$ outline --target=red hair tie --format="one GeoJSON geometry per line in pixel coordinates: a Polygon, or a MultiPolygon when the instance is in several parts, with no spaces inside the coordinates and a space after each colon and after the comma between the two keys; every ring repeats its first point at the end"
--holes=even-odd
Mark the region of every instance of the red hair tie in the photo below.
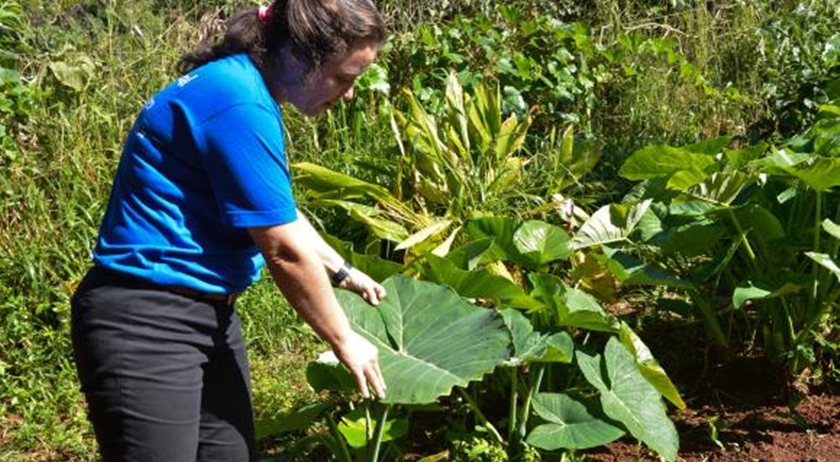
{"type": "Polygon", "coordinates": [[[271,12],[271,7],[268,5],[263,5],[258,8],[258,17],[261,21],[266,22],[267,22],[271,12]]]}

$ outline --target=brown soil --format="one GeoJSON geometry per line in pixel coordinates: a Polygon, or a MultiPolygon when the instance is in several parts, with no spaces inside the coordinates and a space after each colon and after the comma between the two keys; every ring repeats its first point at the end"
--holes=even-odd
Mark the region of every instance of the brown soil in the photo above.
{"type": "MultiPolygon", "coordinates": [[[[760,352],[734,357],[713,346],[698,347],[697,341],[706,337],[700,326],[669,323],[644,327],[643,338],[683,394],[688,406],[685,411],[675,411],[671,413],[680,437],[679,462],[840,462],[840,394],[831,389],[811,390],[790,387],[781,368],[768,362],[760,352]],[[798,402],[792,401],[791,396],[799,396],[798,402]],[[792,413],[789,403],[794,404],[792,413]]],[[[630,437],[586,453],[586,461],[614,462],[621,461],[656,461],[660,460],[647,448],[630,437]]]]}
{"type": "MultiPolygon", "coordinates": [[[[788,462],[840,462],[840,397],[828,394],[807,397],[795,408],[804,421],[801,425],[794,419],[786,405],[776,404],[749,406],[716,406],[706,405],[696,408],[690,408],[673,416],[680,435],[681,445],[678,460],[688,462],[708,461],[713,462],[747,461],[788,462]],[[717,440],[720,446],[712,439],[712,424],[718,430],[717,440]]],[[[623,440],[587,453],[587,460],[607,462],[620,461],[658,461],[646,448],[631,440],[623,440]]]]}

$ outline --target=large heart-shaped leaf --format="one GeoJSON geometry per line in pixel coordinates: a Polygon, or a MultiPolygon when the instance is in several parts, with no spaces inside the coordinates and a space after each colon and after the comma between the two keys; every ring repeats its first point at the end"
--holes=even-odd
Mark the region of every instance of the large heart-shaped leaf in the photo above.
{"type": "Polygon", "coordinates": [[[603,409],[607,416],[620,422],[637,438],[652,448],[667,460],[672,461],[676,459],[679,443],[677,431],[672,421],[668,418],[659,393],[643,376],[633,356],[620,342],[617,338],[611,337],[607,344],[603,358],[599,355],[591,356],[578,349],[576,356],[580,368],[588,382],[599,391],[603,409]]]}
{"type": "Polygon", "coordinates": [[[607,444],[619,438],[625,434],[624,430],[611,424],[592,412],[583,404],[564,394],[544,393],[534,395],[533,404],[534,411],[547,422],[534,428],[526,439],[527,443],[538,448],[550,451],[561,449],[570,449],[575,450],[591,448],[607,444]]]}
{"type": "Polygon", "coordinates": [[[682,148],[693,153],[711,155],[715,155],[721,152],[732,140],[731,136],[718,137],[718,138],[703,140],[693,144],[687,145],[682,148]]]}
{"type": "Polygon", "coordinates": [[[379,350],[380,368],[388,388],[384,402],[403,404],[427,404],[450,392],[454,386],[464,387],[471,381],[477,380],[510,358],[510,336],[500,315],[494,311],[477,307],[460,298],[453,290],[436,284],[414,280],[403,276],[394,276],[383,283],[389,296],[375,309],[357,294],[346,291],[337,291],[337,295],[354,329],[374,344],[379,350]]]}
{"type": "Polygon", "coordinates": [[[524,223],[516,230],[513,239],[518,252],[529,262],[531,267],[539,267],[545,264],[556,260],[568,258],[572,252],[569,235],[561,228],[541,221],[532,220],[524,223]]]}

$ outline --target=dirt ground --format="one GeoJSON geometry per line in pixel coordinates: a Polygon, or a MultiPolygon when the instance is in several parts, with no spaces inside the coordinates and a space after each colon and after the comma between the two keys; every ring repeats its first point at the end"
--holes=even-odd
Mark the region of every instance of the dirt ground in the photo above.
{"type": "MultiPolygon", "coordinates": [[[[740,406],[721,406],[703,405],[696,408],[692,407],[674,416],[680,437],[680,450],[678,460],[688,462],[751,462],[756,461],[777,462],[840,462],[840,397],[829,393],[806,397],[795,409],[804,421],[799,423],[792,417],[787,404],[775,404],[740,406]],[[713,428],[717,428],[716,443],[713,437],[713,428]]],[[[632,441],[623,440],[588,453],[587,460],[604,462],[633,461],[657,461],[646,448],[632,441]]]]}
{"type": "MultiPolygon", "coordinates": [[[[837,389],[826,388],[797,391],[788,384],[780,367],[769,362],[758,352],[750,356],[732,357],[714,347],[698,345],[697,340],[704,337],[701,326],[693,325],[668,324],[646,326],[644,340],[677,385],[688,405],[686,410],[671,413],[680,437],[679,462],[840,462],[840,394],[837,389]],[[792,413],[788,403],[794,404],[792,413]]],[[[628,438],[587,453],[587,460],[602,462],[633,461],[658,461],[647,448],[628,438]]]]}

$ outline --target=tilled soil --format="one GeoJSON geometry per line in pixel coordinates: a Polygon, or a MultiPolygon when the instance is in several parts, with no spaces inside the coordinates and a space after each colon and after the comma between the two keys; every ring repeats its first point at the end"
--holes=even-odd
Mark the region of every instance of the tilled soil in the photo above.
{"type": "MultiPolygon", "coordinates": [[[[840,462],[840,397],[829,393],[805,397],[796,408],[798,415],[795,419],[786,404],[777,404],[741,406],[719,406],[705,405],[676,413],[673,417],[679,433],[681,442],[678,460],[686,462],[751,462],[755,461],[778,462],[840,462]],[[713,439],[713,428],[717,429],[717,436],[713,439]]],[[[645,447],[628,438],[587,453],[587,460],[607,462],[622,461],[655,461],[660,460],[645,447]]]]}
{"type": "MultiPolygon", "coordinates": [[[[733,357],[713,346],[700,344],[704,336],[701,326],[665,323],[645,326],[644,340],[681,391],[688,406],[687,410],[670,412],[680,436],[679,462],[840,462],[840,394],[837,389],[805,390],[790,386],[781,367],[766,360],[761,353],[743,354],[733,357]],[[793,402],[792,395],[801,397],[793,402]]],[[[628,437],[617,442],[586,452],[587,460],[604,462],[625,461],[655,461],[660,460],[647,447],[628,437]]]]}

